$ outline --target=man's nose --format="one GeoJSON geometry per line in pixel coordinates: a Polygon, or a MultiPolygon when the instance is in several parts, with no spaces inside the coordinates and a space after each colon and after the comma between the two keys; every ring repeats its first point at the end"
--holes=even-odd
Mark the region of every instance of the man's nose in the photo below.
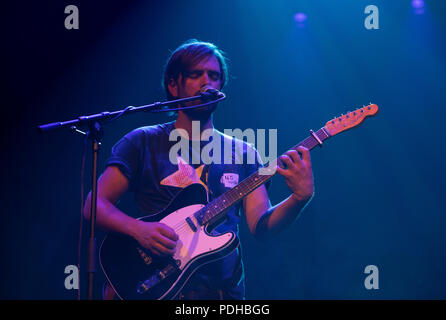
{"type": "Polygon", "coordinates": [[[204,72],[202,77],[202,81],[201,85],[202,87],[206,85],[209,85],[211,83],[210,78],[207,72],[204,72]]]}

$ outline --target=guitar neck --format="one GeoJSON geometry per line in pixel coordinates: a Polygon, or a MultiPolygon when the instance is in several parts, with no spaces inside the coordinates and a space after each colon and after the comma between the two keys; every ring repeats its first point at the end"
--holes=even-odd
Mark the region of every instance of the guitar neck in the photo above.
{"type": "MultiPolygon", "coordinates": [[[[195,213],[195,217],[200,224],[200,225],[204,225],[212,221],[218,220],[225,215],[227,210],[250,193],[273,177],[276,171],[273,167],[270,174],[260,174],[258,170],[243,180],[243,181],[233,188],[222,194],[200,210],[195,213]]],[[[311,150],[320,144],[331,136],[324,127],[313,133],[302,141],[290,149],[296,149],[301,146],[311,150]]],[[[279,159],[277,159],[271,163],[278,163],[279,159]]]]}

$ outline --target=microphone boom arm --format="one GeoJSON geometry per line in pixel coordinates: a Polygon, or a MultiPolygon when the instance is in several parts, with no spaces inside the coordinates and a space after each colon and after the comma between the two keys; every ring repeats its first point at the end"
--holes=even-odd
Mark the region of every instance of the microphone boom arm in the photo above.
{"type": "Polygon", "coordinates": [[[199,105],[186,107],[181,108],[183,110],[203,107],[212,104],[222,101],[226,98],[225,94],[216,90],[208,90],[196,96],[162,102],[156,102],[152,104],[135,107],[134,106],[130,106],[122,110],[111,112],[105,111],[101,113],[87,116],[81,116],[76,119],[60,122],[51,123],[38,126],[38,130],[43,133],[49,131],[68,127],[72,128],[74,126],[90,126],[91,123],[102,122],[108,123],[117,119],[124,115],[140,112],[147,112],[154,113],[174,111],[178,111],[180,108],[163,109],[165,107],[174,104],[178,104],[196,100],[209,101],[199,105]]]}

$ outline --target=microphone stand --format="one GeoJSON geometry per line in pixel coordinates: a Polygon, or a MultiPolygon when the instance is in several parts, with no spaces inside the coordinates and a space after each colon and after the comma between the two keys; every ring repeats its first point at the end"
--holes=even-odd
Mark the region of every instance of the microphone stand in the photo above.
{"type": "Polygon", "coordinates": [[[88,245],[88,300],[93,300],[93,288],[94,274],[96,271],[96,242],[95,233],[97,202],[97,187],[98,155],[102,138],[104,134],[103,129],[103,125],[115,120],[125,115],[140,112],[147,112],[154,113],[180,110],[179,108],[165,109],[166,106],[174,104],[180,104],[191,101],[200,100],[206,103],[188,107],[182,107],[181,110],[198,108],[217,103],[227,97],[224,94],[216,90],[209,90],[203,92],[199,95],[191,97],[163,102],[156,102],[152,104],[138,107],[130,106],[124,109],[113,112],[106,111],[101,113],[87,116],[81,116],[76,119],[60,122],[55,122],[39,126],[38,130],[42,133],[69,127],[73,131],[86,134],[88,139],[92,142],[93,157],[92,164],[93,168],[92,175],[92,190],[90,220],[90,235],[88,245]],[[87,127],[87,132],[80,131],[77,127],[87,127]]]}

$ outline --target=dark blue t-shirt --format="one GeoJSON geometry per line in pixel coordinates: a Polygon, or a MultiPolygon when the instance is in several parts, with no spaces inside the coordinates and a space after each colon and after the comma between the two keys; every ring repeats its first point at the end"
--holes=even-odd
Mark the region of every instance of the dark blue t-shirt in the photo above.
{"type": "MultiPolygon", "coordinates": [[[[262,164],[257,152],[252,145],[224,134],[214,129],[214,134],[206,141],[200,141],[196,143],[188,143],[187,152],[169,152],[179,149],[174,146],[181,140],[169,141],[169,135],[175,128],[175,122],[138,128],[127,134],[113,146],[111,155],[105,166],[117,166],[129,181],[129,190],[134,193],[139,212],[139,216],[146,216],[163,210],[180,190],[193,183],[200,183],[207,189],[210,201],[219,196],[239,183],[257,170],[262,164]],[[212,151],[203,153],[210,155],[214,161],[210,165],[208,160],[203,163],[202,158],[203,150],[212,151]],[[219,143],[221,148],[206,148],[210,142],[219,143]],[[172,157],[176,158],[176,162],[172,162],[172,157]],[[224,146],[229,143],[230,148],[224,146]]],[[[241,247],[224,258],[201,267],[189,282],[193,285],[196,281],[212,289],[221,289],[230,297],[234,299],[244,299],[244,273],[241,258],[241,247]]],[[[214,230],[215,234],[232,231],[238,235],[238,225],[242,204],[241,200],[227,212],[225,221],[214,230]]]]}

